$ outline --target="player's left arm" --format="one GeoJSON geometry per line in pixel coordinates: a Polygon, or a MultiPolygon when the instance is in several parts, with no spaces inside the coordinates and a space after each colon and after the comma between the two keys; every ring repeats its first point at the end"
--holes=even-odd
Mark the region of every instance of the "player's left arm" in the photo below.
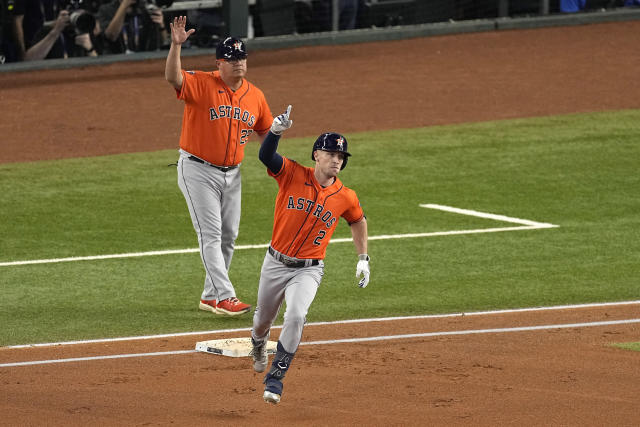
{"type": "Polygon", "coordinates": [[[272,173],[276,174],[281,170],[283,163],[283,158],[276,152],[279,140],[282,132],[288,129],[292,126],[293,122],[289,117],[291,110],[291,105],[289,105],[286,112],[276,117],[273,121],[270,130],[262,141],[260,150],[259,151],[259,158],[269,169],[272,173]]]}
{"type": "Polygon", "coordinates": [[[269,131],[261,144],[259,152],[259,158],[269,169],[272,173],[277,174],[281,170],[284,160],[276,150],[277,150],[280,135],[276,135],[269,131]]]}
{"type": "Polygon", "coordinates": [[[350,224],[351,231],[356,251],[358,254],[358,261],[356,269],[356,278],[362,277],[357,285],[362,288],[368,286],[370,274],[369,265],[369,261],[370,259],[367,253],[368,235],[366,218],[362,217],[360,221],[350,224]]]}

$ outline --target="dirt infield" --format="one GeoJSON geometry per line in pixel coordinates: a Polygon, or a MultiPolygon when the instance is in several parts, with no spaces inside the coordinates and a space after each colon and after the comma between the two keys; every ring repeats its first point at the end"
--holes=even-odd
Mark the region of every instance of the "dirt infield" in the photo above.
{"type": "MultiPolygon", "coordinates": [[[[311,345],[301,347],[286,381],[282,404],[274,408],[261,401],[262,376],[253,372],[249,361],[190,352],[197,341],[224,336],[197,336],[0,350],[0,364],[31,361],[188,350],[184,354],[87,360],[0,368],[0,424],[13,425],[289,425],[576,425],[640,425],[640,353],[610,347],[615,342],[640,341],[640,323],[545,328],[515,331],[493,329],[639,319],[639,304],[616,306],[315,326],[305,328],[303,342],[352,338],[432,333],[422,337],[355,343],[311,345]]],[[[263,89],[275,115],[292,103],[295,125],[290,135],[314,137],[324,130],[351,132],[640,107],[639,68],[640,22],[459,35],[390,42],[250,53],[248,78],[263,89]]],[[[163,60],[66,70],[0,74],[1,143],[0,163],[177,148],[183,106],[163,78],[163,60]]],[[[186,58],[182,66],[192,69],[211,69],[212,58],[186,58]]]]}
{"type": "MultiPolygon", "coordinates": [[[[253,372],[250,360],[198,353],[79,361],[0,368],[2,400],[0,415],[6,425],[62,425],[66,426],[167,425],[471,425],[478,426],[519,425],[631,426],[640,423],[638,388],[640,353],[610,347],[611,342],[637,341],[640,337],[640,323],[584,327],[575,324],[638,319],[638,305],[461,316],[348,324],[306,326],[302,342],[428,333],[434,336],[350,344],[302,345],[287,377],[282,402],[276,408],[261,401],[262,375],[253,372]],[[500,330],[506,328],[543,327],[556,324],[557,328],[515,331],[500,330]]],[[[0,364],[18,362],[192,350],[196,341],[246,335],[241,333],[14,349],[0,349],[0,364]]]]}

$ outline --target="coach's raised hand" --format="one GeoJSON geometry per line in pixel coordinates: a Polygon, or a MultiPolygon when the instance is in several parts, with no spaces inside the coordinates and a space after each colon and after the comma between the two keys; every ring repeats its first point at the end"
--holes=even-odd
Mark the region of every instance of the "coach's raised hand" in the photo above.
{"type": "Polygon", "coordinates": [[[185,32],[186,24],[186,16],[180,16],[174,18],[173,22],[169,24],[171,29],[171,43],[165,66],[165,79],[177,90],[181,90],[183,79],[181,72],[181,61],[180,57],[182,45],[195,30],[193,29],[185,32]]]}
{"type": "Polygon", "coordinates": [[[277,135],[281,135],[283,131],[287,130],[292,126],[293,122],[289,117],[292,107],[293,106],[289,105],[285,113],[281,114],[274,119],[270,130],[273,134],[277,135]]]}
{"type": "Polygon", "coordinates": [[[174,18],[173,23],[169,23],[171,30],[171,38],[172,44],[181,45],[187,40],[189,36],[195,32],[195,29],[191,29],[186,32],[186,16],[180,16],[174,18]]]}

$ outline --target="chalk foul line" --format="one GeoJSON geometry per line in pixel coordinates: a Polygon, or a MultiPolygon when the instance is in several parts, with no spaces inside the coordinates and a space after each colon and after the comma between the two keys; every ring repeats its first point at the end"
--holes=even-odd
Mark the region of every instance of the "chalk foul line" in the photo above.
{"type": "MultiPolygon", "coordinates": [[[[587,327],[610,326],[628,324],[640,323],[640,319],[625,319],[621,320],[603,321],[584,323],[558,324],[520,327],[487,329],[447,331],[371,337],[355,338],[315,341],[301,342],[299,346],[322,345],[373,342],[390,340],[409,339],[444,336],[459,335],[488,334],[535,331],[557,329],[583,328],[587,327]]],[[[143,353],[109,355],[73,358],[17,362],[0,364],[0,368],[74,362],[85,361],[92,361],[112,359],[145,357],[178,355],[196,353],[196,350],[179,350],[174,351],[143,353]]]]}
{"type": "MultiPolygon", "coordinates": [[[[470,234],[501,232],[551,228],[559,227],[557,225],[493,214],[435,204],[419,204],[420,207],[439,210],[454,213],[512,223],[520,224],[520,226],[463,230],[455,230],[435,232],[399,234],[369,236],[367,240],[381,240],[415,238],[470,234]]],[[[43,259],[0,262],[0,267],[39,264],[85,261],[154,256],[193,253],[199,252],[199,248],[189,248],[185,249],[179,249],[113,254],[43,259]]],[[[260,244],[238,245],[234,250],[241,250],[267,248],[269,243],[260,244]]],[[[351,242],[352,238],[336,238],[331,240],[329,244],[351,242]]]]}
{"type": "MultiPolygon", "coordinates": [[[[475,316],[498,315],[516,313],[582,309],[634,305],[640,304],[640,300],[591,303],[519,308],[482,311],[474,311],[437,314],[368,318],[312,322],[306,324],[306,327],[362,323],[368,323],[428,319],[437,319],[468,316],[475,316]]],[[[7,346],[8,349],[29,348],[59,346],[126,341],[148,340],[212,334],[224,334],[240,332],[250,332],[252,328],[239,328],[184,332],[136,336],[131,336],[111,338],[104,338],[58,342],[24,344],[7,346]]],[[[281,329],[283,325],[273,325],[271,329],[281,329]]]]}

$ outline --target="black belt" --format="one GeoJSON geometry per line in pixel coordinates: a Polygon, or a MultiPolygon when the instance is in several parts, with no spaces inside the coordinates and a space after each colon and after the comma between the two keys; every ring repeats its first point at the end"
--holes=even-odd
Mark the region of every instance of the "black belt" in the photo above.
{"type": "Polygon", "coordinates": [[[224,166],[226,167],[214,165],[194,156],[189,156],[188,159],[202,164],[206,164],[222,171],[223,172],[227,172],[238,167],[238,165],[228,166],[224,166]]]}
{"type": "Polygon", "coordinates": [[[310,266],[315,266],[319,265],[320,261],[316,259],[310,260],[294,260],[289,257],[287,257],[280,253],[276,251],[270,246],[269,246],[268,250],[271,255],[278,261],[282,262],[285,266],[293,268],[299,268],[307,266],[307,261],[311,261],[310,266]]]}

